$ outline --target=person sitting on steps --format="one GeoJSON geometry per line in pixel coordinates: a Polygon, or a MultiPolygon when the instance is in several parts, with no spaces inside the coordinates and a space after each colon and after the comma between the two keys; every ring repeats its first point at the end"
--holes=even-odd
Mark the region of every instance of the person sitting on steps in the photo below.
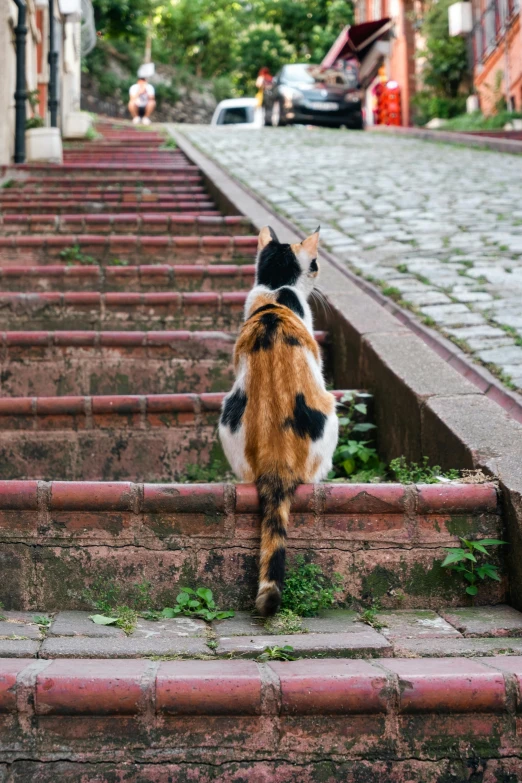
{"type": "Polygon", "coordinates": [[[128,108],[134,124],[138,124],[141,122],[145,125],[151,125],[150,117],[155,107],[155,91],[153,86],[147,82],[146,78],[138,76],[137,83],[131,86],[129,92],[130,98],[128,108]]]}

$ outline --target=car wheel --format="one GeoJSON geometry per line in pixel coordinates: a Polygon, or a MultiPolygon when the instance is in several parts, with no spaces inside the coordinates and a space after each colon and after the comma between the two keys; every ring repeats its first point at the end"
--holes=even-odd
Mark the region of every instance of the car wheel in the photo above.
{"type": "Polygon", "coordinates": [[[279,127],[284,125],[285,123],[283,119],[280,101],[275,100],[272,107],[271,118],[271,125],[274,127],[279,127]]]}

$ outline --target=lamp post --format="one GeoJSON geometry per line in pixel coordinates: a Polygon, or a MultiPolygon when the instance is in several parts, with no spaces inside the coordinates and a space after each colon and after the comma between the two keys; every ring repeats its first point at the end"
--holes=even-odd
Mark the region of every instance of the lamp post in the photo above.
{"type": "Polygon", "coordinates": [[[48,59],[50,68],[49,79],[49,91],[48,106],[50,114],[50,123],[51,127],[57,127],[58,100],[57,93],[57,73],[58,53],[55,49],[55,30],[54,7],[54,0],[49,0],[49,52],[48,59]]]}
{"type": "Polygon", "coordinates": [[[26,5],[25,0],[15,0],[18,10],[18,20],[15,29],[16,51],[16,87],[14,95],[15,101],[15,144],[14,163],[24,163],[25,159],[25,140],[26,106],[27,97],[25,76],[26,62],[26,36],[27,32],[26,21],[26,5]]]}

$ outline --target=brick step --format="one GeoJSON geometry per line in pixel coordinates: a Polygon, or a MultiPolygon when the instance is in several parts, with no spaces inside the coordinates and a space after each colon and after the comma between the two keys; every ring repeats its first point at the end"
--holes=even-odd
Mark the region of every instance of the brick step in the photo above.
{"type": "Polygon", "coordinates": [[[120,149],[100,149],[86,151],[78,150],[64,150],[64,161],[66,164],[75,163],[98,165],[98,164],[123,162],[124,163],[135,163],[139,168],[146,159],[147,166],[156,162],[161,164],[164,162],[185,164],[190,165],[186,157],[180,152],[173,151],[168,149],[155,148],[153,151],[145,152],[144,148],[140,149],[131,148],[123,151],[120,149]]]}
{"type": "Polygon", "coordinates": [[[197,167],[181,161],[171,162],[145,164],[143,163],[138,166],[134,163],[101,163],[96,166],[78,163],[65,163],[59,166],[53,166],[45,164],[22,164],[16,167],[16,172],[26,172],[32,176],[55,177],[63,178],[69,175],[75,178],[79,176],[88,176],[99,179],[103,177],[108,173],[115,177],[122,175],[130,176],[135,182],[140,181],[147,175],[154,176],[158,173],[171,171],[179,175],[200,173],[197,167]]]}
{"type": "Polygon", "coordinates": [[[257,236],[208,236],[112,235],[81,234],[61,235],[27,235],[0,236],[0,267],[18,263],[27,266],[60,263],[66,250],[77,245],[83,255],[92,256],[96,261],[109,264],[115,259],[141,265],[149,263],[200,264],[230,262],[251,264],[255,256],[257,248],[257,236]]]}
{"type": "Polygon", "coordinates": [[[153,234],[183,236],[233,235],[238,236],[251,236],[253,229],[249,219],[239,216],[214,216],[202,215],[192,216],[181,213],[162,213],[146,212],[142,214],[130,214],[123,212],[112,214],[97,213],[87,214],[38,215],[22,214],[5,214],[0,217],[0,235],[7,236],[11,235],[44,234],[56,233],[63,234],[143,234],[147,236],[153,234]]]}
{"type": "MultiPolygon", "coordinates": [[[[255,595],[259,544],[259,509],[256,488],[245,484],[132,484],[128,482],[74,482],[1,481],[0,486],[0,539],[4,553],[0,597],[7,609],[90,609],[85,592],[112,584],[118,587],[123,602],[137,582],[150,581],[153,605],[170,605],[177,586],[209,584],[221,606],[250,609],[255,595]]],[[[462,603],[462,582],[440,567],[446,547],[459,546],[458,534],[474,537],[500,537],[502,530],[495,487],[491,484],[473,485],[323,484],[299,486],[293,502],[288,532],[288,557],[310,553],[326,574],[340,573],[342,577],[338,600],[380,600],[384,607],[436,609],[462,603]]],[[[505,581],[482,583],[478,603],[499,603],[505,599],[505,581]]],[[[81,445],[75,458],[87,467],[95,458],[95,446],[87,446],[87,432],[73,434],[81,445]]],[[[148,475],[152,475],[157,452],[151,448],[141,461],[149,460],[148,475]]],[[[64,461],[55,450],[55,468],[60,468],[64,461]]],[[[69,437],[60,441],[70,457],[69,437]]],[[[34,448],[42,449],[44,442],[37,440],[34,448]]]]}
{"type": "Polygon", "coordinates": [[[111,292],[53,292],[39,293],[0,292],[0,329],[54,330],[59,329],[104,329],[147,330],[161,328],[177,329],[182,328],[191,330],[208,328],[235,329],[242,323],[247,292],[157,292],[135,293],[111,292]]]}
{"type": "Polygon", "coordinates": [[[129,290],[133,292],[162,291],[225,291],[250,289],[254,283],[255,265],[224,264],[206,265],[189,264],[183,265],[145,265],[141,266],[119,265],[76,264],[71,262],[67,264],[60,264],[45,266],[0,266],[0,290],[35,293],[41,291],[124,291],[129,290]]]}
{"type": "Polygon", "coordinates": [[[185,477],[189,465],[205,468],[215,463],[224,475],[228,469],[217,438],[217,426],[224,394],[220,393],[201,394],[125,395],[0,398],[0,479],[38,479],[89,480],[172,481],[185,477]]]}
{"type": "Polygon", "coordinates": [[[471,662],[463,657],[433,661],[381,657],[374,661],[326,660],[256,663],[252,661],[102,660],[1,660],[2,699],[0,703],[6,727],[0,746],[1,755],[8,760],[5,782],[72,783],[83,781],[135,783],[190,780],[211,783],[273,781],[277,783],[310,783],[314,781],[375,783],[469,781],[470,773],[483,783],[519,780],[522,750],[518,716],[521,706],[522,658],[498,655],[471,662]],[[115,767],[125,777],[115,777],[115,767]]]}
{"type": "MultiPolygon", "coordinates": [[[[232,333],[209,331],[111,332],[8,332],[0,333],[0,396],[5,397],[72,395],[97,395],[197,393],[228,391],[233,382],[232,356],[236,335],[232,333]]],[[[327,341],[326,332],[316,332],[315,336],[325,352],[327,341]]]]}
{"type": "Polygon", "coordinates": [[[93,188],[97,190],[122,191],[156,187],[163,187],[169,190],[194,186],[201,187],[203,181],[200,173],[163,175],[146,173],[138,178],[128,174],[119,176],[109,174],[101,179],[95,176],[81,176],[64,175],[60,181],[55,177],[47,177],[43,175],[39,177],[28,176],[21,179],[18,174],[18,170],[8,169],[6,173],[6,177],[17,176],[12,187],[7,188],[7,191],[13,192],[19,190],[34,193],[53,190],[59,193],[74,191],[82,192],[82,189],[93,188]]]}
{"type": "Polygon", "coordinates": [[[23,212],[31,215],[34,224],[36,215],[46,215],[50,214],[64,216],[71,213],[82,213],[87,214],[96,213],[107,214],[122,213],[126,215],[144,212],[160,213],[171,212],[182,213],[188,216],[195,216],[199,215],[217,217],[221,216],[214,203],[199,197],[192,199],[166,199],[150,198],[128,200],[119,198],[83,201],[76,201],[71,196],[69,200],[55,201],[51,198],[43,199],[36,201],[20,201],[0,202],[0,220],[2,215],[19,215],[23,212]]]}
{"type": "Polygon", "coordinates": [[[181,185],[169,187],[162,186],[153,188],[124,186],[90,187],[76,187],[72,185],[65,189],[46,185],[42,188],[23,189],[16,186],[0,192],[0,203],[4,205],[12,203],[22,204],[36,202],[46,203],[49,199],[57,203],[68,203],[72,200],[78,199],[83,203],[85,199],[104,202],[118,201],[132,203],[142,201],[147,202],[152,200],[167,201],[206,201],[211,200],[202,185],[181,185]]]}

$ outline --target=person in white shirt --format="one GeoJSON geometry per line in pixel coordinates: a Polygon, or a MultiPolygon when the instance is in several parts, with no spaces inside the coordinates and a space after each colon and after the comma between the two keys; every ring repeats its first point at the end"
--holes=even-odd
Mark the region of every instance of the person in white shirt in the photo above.
{"type": "Polygon", "coordinates": [[[143,77],[138,77],[137,82],[129,88],[129,94],[130,98],[128,106],[129,111],[133,119],[133,124],[138,124],[141,122],[145,125],[151,125],[150,117],[155,107],[155,91],[153,86],[143,77]]]}

